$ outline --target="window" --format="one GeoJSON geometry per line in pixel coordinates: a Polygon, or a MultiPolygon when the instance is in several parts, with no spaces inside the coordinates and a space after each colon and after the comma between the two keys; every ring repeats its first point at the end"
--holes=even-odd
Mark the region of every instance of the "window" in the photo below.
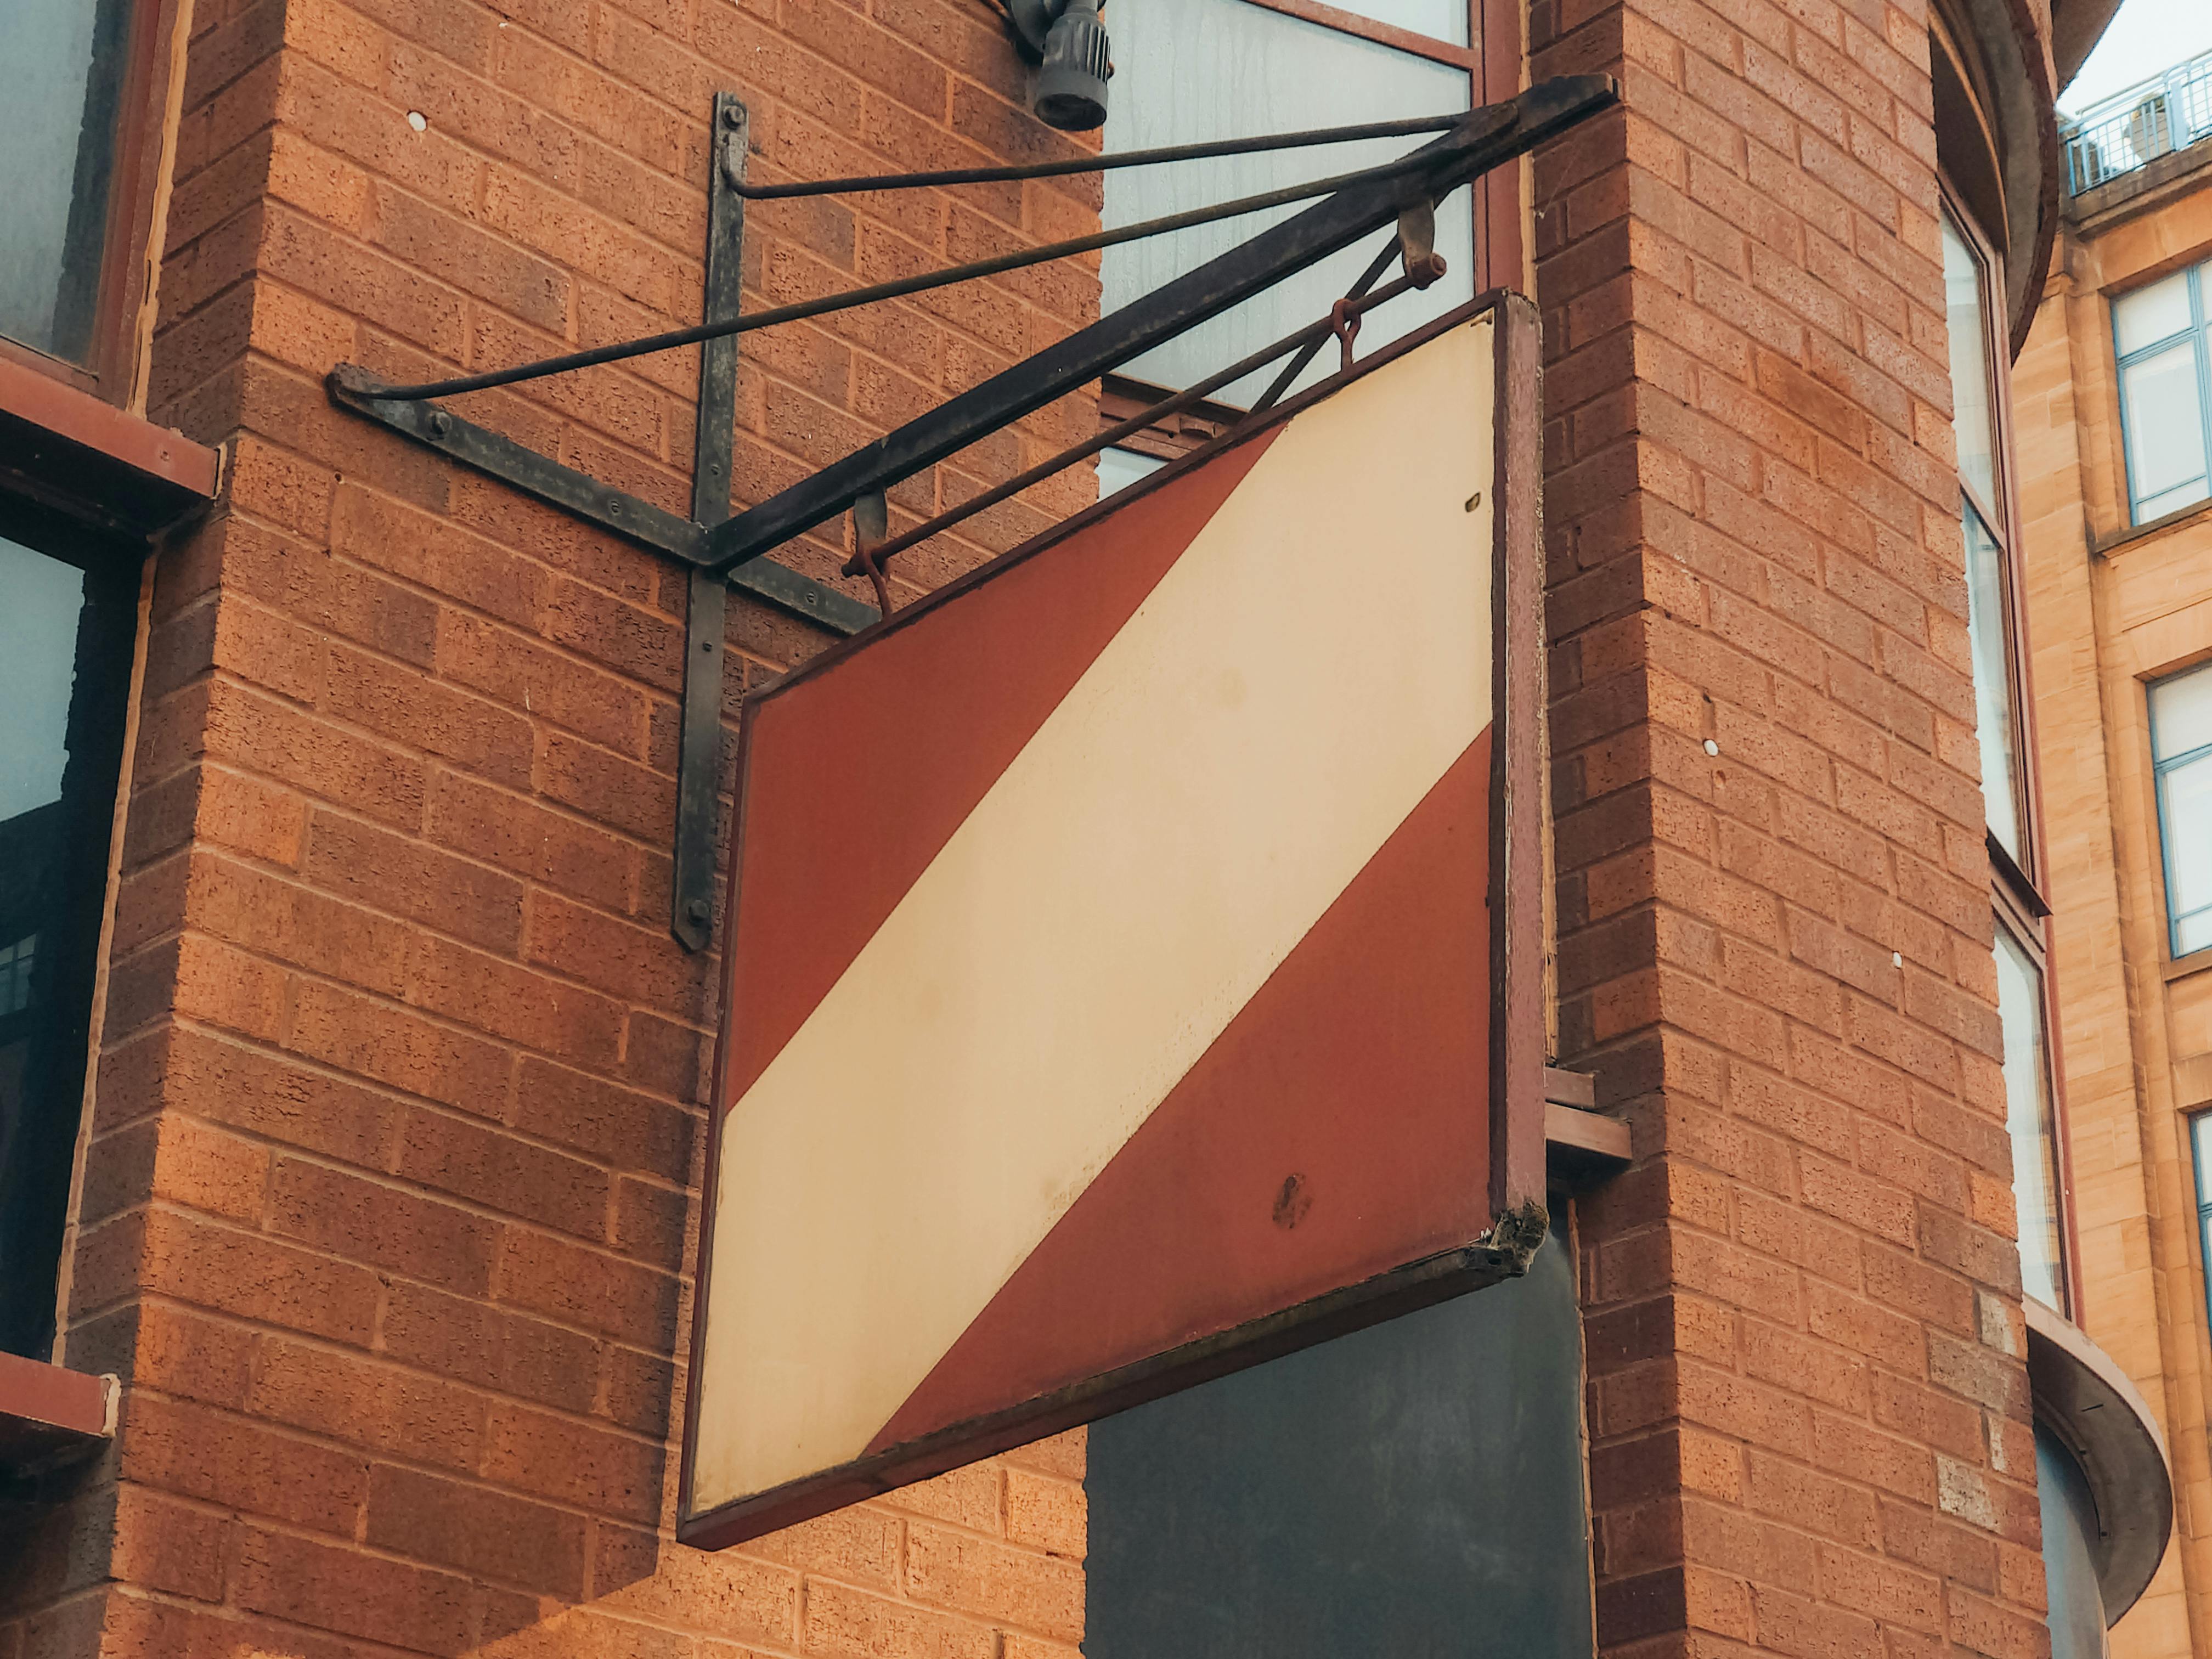
{"type": "Polygon", "coordinates": [[[177,0],[6,0],[0,3],[0,152],[8,166],[7,214],[0,218],[0,354],[120,404],[131,397],[149,262],[145,256],[161,148],[160,124],[170,54],[161,48],[177,0]]]}
{"type": "Polygon", "coordinates": [[[2014,1182],[2024,1292],[2057,1310],[2065,1307],[2056,1137],[2053,1120],[2045,978],[2029,951],[2004,923],[1999,922],[1996,949],[1999,1014],[2003,1034],[2003,1073],[2007,1105],[2007,1127],[2013,1151],[2014,1182]]]}
{"type": "MultiPolygon", "coordinates": [[[[1370,0],[1335,8],[1345,21],[1324,24],[1291,15],[1268,0],[1113,0],[1111,20],[1118,68],[1104,142],[1114,151],[1295,130],[1462,112],[1473,106],[1476,63],[1468,0],[1370,0]]],[[[1412,138],[1285,151],[1106,173],[1105,223],[1124,224],[1367,167],[1407,152],[1426,140],[1412,138]]],[[[1320,317],[1352,284],[1381,244],[1379,236],[1329,258],[1125,366],[1125,374],[1152,385],[1182,387],[1320,317]]],[[[1102,271],[1104,308],[1114,311],[1310,205],[1300,204],[1106,250],[1102,271]]],[[[1462,189],[1439,209],[1436,244],[1451,268],[1432,289],[1399,298],[1369,319],[1362,346],[1383,343],[1473,297],[1474,234],[1469,192],[1462,189]]],[[[1220,392],[1224,404],[1249,407],[1268,382],[1260,374],[1220,392]]],[[[1334,353],[1323,352],[1300,384],[1321,379],[1334,368],[1334,353]]]]}
{"type": "Polygon", "coordinates": [[[1996,296],[2002,291],[1994,253],[1964,216],[1947,206],[1942,222],[1942,245],[1972,665],[1996,927],[1996,960],[2008,1135],[2011,1144],[2024,1293],[2061,1311],[2066,1309],[2064,1200],[2045,925],[2050,908],[2040,894],[2033,779],[2025,719],[2023,617],[2018,594],[2017,531],[2010,471],[2005,356],[1996,296]]]}
{"type": "Polygon", "coordinates": [[[137,613],[137,550],[112,552],[53,525],[33,537],[12,523],[0,528],[0,706],[9,713],[0,723],[0,1351],[42,1357],[53,1332],[56,1277],[88,1060],[91,1007],[137,613]]]}
{"type": "Polygon", "coordinates": [[[2206,266],[2200,264],[2115,299],[2112,311],[2131,522],[2140,525],[2203,501],[2212,491],[2212,361],[2208,359],[2206,266]]]}
{"type": "Polygon", "coordinates": [[[2170,930],[2170,951],[2176,958],[2212,947],[2212,664],[2155,683],[2149,690],[2150,723],[2170,930]]]}
{"type": "Polygon", "coordinates": [[[1999,466],[1998,386],[1994,370],[1990,264],[1951,215],[1943,218],[1945,280],[1969,604],[1969,629],[1989,832],[2018,867],[2027,868],[2021,734],[2019,726],[2017,629],[2011,604],[2009,529],[1999,466]]]}

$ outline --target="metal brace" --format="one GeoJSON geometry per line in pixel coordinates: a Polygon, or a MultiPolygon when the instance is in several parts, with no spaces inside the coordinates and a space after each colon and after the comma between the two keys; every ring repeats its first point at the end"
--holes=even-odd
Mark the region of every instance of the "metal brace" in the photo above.
{"type": "MultiPolygon", "coordinates": [[[[731,335],[702,345],[690,519],[616,489],[431,402],[386,398],[374,378],[349,365],[332,374],[328,390],[334,401],[392,431],[635,544],[665,555],[689,567],[685,657],[672,865],[672,932],[688,951],[703,951],[711,940],[714,917],[727,593],[732,586],[840,635],[854,635],[878,620],[878,611],[768,558],[723,571],[714,570],[708,532],[730,518],[738,339],[731,335]]],[[[715,167],[712,167],[702,320],[734,317],[739,310],[749,123],[747,108],[735,93],[714,97],[715,167]]]]}

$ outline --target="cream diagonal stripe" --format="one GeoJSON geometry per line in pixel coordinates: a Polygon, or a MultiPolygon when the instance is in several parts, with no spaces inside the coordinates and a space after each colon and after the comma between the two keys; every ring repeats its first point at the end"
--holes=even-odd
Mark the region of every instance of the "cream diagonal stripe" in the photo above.
{"type": "Polygon", "coordinates": [[[703,1510],[856,1458],[1048,1231],[1491,720],[1492,322],[1486,316],[1372,374],[1296,417],[981,800],[723,1125],[693,1497],[703,1510]]]}

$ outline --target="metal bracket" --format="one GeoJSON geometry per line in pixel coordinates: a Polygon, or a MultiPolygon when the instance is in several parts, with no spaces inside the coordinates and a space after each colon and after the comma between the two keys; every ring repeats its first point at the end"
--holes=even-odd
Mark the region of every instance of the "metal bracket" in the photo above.
{"type": "MultiPolygon", "coordinates": [[[[327,386],[334,402],[394,432],[621,538],[689,566],[686,641],[672,867],[672,932],[688,951],[703,951],[712,938],[727,592],[732,586],[834,633],[851,636],[879,620],[877,610],[767,558],[720,573],[711,568],[708,532],[730,517],[738,337],[727,336],[702,343],[690,520],[604,483],[431,402],[379,397],[374,378],[349,364],[332,374],[327,386]]],[[[702,321],[734,318],[739,312],[745,201],[740,195],[749,151],[748,110],[736,94],[717,93],[713,116],[716,162],[712,171],[702,321]]]]}
{"type": "MultiPolygon", "coordinates": [[[[696,566],[690,572],[684,677],[672,866],[672,928],[688,951],[703,951],[711,939],[717,793],[725,679],[726,586],[696,566]]],[[[743,182],[749,137],[748,112],[733,94],[716,94],[713,130],[716,164],[710,172],[709,223],[702,321],[736,316],[741,303],[740,274],[745,205],[732,186],[743,182]]],[[[729,517],[738,338],[726,336],[702,343],[696,416],[692,513],[695,524],[709,529],[729,517]]]]}
{"type": "MultiPolygon", "coordinates": [[[[1407,281],[1421,288],[1443,273],[1433,247],[1433,204],[1443,195],[1618,101],[1608,76],[1557,77],[1458,118],[1443,137],[1396,162],[1280,193],[1282,200],[1326,198],[736,516],[728,511],[738,331],[871,302],[1276,204],[1273,196],[1261,196],[744,319],[739,313],[748,115],[735,94],[716,94],[708,258],[701,325],[526,365],[409,387],[392,387],[348,365],[328,378],[332,400],[398,433],[690,568],[686,653],[672,879],[672,931],[689,951],[702,950],[711,939],[726,590],[732,585],[832,631],[850,635],[881,620],[881,613],[764,556],[871,497],[868,525],[856,527],[862,562],[905,544],[884,542],[875,503],[892,486],[1393,221],[1400,233],[1336,313],[1346,349],[1364,296],[1392,256],[1405,258],[1407,281]],[[686,520],[465,420],[429,400],[693,343],[702,343],[692,517],[686,520]]],[[[1307,343],[1261,404],[1271,404],[1310,361],[1324,333],[1307,343]]],[[[1316,138],[1306,133],[1233,147],[1263,148],[1316,138]]],[[[1122,164],[1170,159],[1170,151],[1119,157],[1122,164]]],[[[1045,171],[1097,165],[1048,163],[1045,171]]]]}

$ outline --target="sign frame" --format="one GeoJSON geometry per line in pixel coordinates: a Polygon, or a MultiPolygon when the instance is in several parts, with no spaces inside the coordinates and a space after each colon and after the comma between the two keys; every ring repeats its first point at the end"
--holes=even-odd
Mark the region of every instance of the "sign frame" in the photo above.
{"type": "Polygon", "coordinates": [[[1053,547],[1146,494],[1278,427],[1352,382],[1491,313],[1496,326],[1493,438],[1492,799],[1498,812],[1490,848],[1490,1231],[1474,1241],[1036,1398],[769,1490],[700,1510],[693,1497],[703,1358],[732,1025],[734,936],[725,941],[690,1333],[676,1540],[694,1548],[726,1548],[1067,1429],[1521,1273],[1546,1235],[1545,1089],[1548,984],[1545,585],[1541,529],[1541,341],[1536,307],[1519,293],[1494,289],[927,596],[854,639],[831,647],[745,705],[741,718],[726,927],[733,927],[749,779],[746,764],[755,713],[764,698],[823,673],[1011,566],[1053,547]]]}

